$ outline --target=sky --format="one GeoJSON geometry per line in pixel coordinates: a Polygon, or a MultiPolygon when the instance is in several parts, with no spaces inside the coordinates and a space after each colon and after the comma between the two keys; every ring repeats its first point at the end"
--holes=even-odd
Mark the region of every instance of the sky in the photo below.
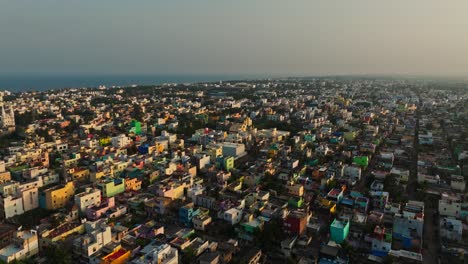
{"type": "Polygon", "coordinates": [[[0,75],[19,74],[144,74],[198,75],[231,74],[298,76],[364,74],[457,76],[468,77],[468,0],[395,0],[389,1],[367,0],[187,0],[39,0],[0,0],[0,75]]]}

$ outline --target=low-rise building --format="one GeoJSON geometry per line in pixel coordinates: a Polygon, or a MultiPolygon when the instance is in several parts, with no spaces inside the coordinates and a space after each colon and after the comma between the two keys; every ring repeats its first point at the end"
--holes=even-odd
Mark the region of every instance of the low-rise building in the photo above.
{"type": "Polygon", "coordinates": [[[46,209],[51,210],[55,210],[64,207],[67,203],[71,201],[74,195],[75,189],[73,182],[69,182],[64,185],[55,186],[47,189],[42,192],[39,197],[39,203],[40,207],[46,209]]]}
{"type": "Polygon", "coordinates": [[[75,205],[77,205],[80,211],[83,213],[85,212],[87,207],[92,206],[96,206],[100,205],[101,201],[101,191],[98,189],[86,188],[85,192],[80,193],[75,195],[74,197],[75,205]]]}
{"type": "Polygon", "coordinates": [[[13,239],[12,243],[1,249],[0,250],[0,260],[1,260],[7,263],[32,257],[39,252],[39,247],[37,231],[31,230],[29,231],[17,231],[13,239]]]}
{"type": "Polygon", "coordinates": [[[178,253],[177,249],[172,247],[168,244],[157,245],[153,244],[149,244],[143,248],[140,252],[142,255],[134,259],[131,263],[134,264],[178,264],[179,262],[178,257],[178,253]]]}

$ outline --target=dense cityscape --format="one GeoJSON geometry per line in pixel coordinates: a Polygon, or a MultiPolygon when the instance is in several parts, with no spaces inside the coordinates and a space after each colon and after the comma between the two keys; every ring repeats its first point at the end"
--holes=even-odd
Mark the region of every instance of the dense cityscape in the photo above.
{"type": "Polygon", "coordinates": [[[172,83],[144,86],[64,89],[41,92],[2,92],[0,152],[0,263],[123,263],[144,264],[301,263],[337,264],[356,263],[466,263],[468,246],[468,198],[466,187],[468,172],[468,86],[466,82],[332,77],[326,78],[296,78],[180,84],[172,83]]]}

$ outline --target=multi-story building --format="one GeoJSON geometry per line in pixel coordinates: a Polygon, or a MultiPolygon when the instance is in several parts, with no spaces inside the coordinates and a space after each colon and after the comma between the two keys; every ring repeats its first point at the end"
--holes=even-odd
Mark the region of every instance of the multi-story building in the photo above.
{"type": "Polygon", "coordinates": [[[424,221],[422,220],[409,217],[405,217],[401,215],[397,215],[394,217],[393,228],[393,239],[394,243],[401,244],[401,247],[407,250],[412,250],[416,251],[420,250],[422,244],[421,240],[422,236],[424,221]]]}
{"type": "Polygon", "coordinates": [[[112,137],[111,141],[113,146],[117,148],[122,148],[127,146],[131,143],[131,139],[125,135],[123,134],[120,135],[115,137],[112,137]]]}
{"type": "Polygon", "coordinates": [[[64,207],[69,201],[73,199],[74,194],[75,190],[74,184],[73,182],[69,182],[64,185],[55,186],[47,189],[42,192],[39,197],[39,203],[40,207],[46,209],[51,210],[55,210],[64,207]]]}
{"type": "Polygon", "coordinates": [[[228,156],[236,158],[246,154],[245,149],[245,145],[236,143],[225,142],[222,146],[222,155],[224,156],[228,156]]]}
{"type": "Polygon", "coordinates": [[[118,178],[114,178],[112,179],[108,179],[102,182],[100,182],[97,186],[99,190],[100,188],[103,197],[111,197],[122,193],[125,192],[125,179],[118,178]]]}
{"type": "Polygon", "coordinates": [[[1,129],[3,133],[7,133],[12,132],[15,130],[15,118],[13,108],[10,104],[10,106],[7,112],[5,109],[2,102],[1,110],[0,123],[0,129],[1,129]]]}
{"type": "Polygon", "coordinates": [[[13,239],[12,243],[1,249],[0,250],[0,260],[1,260],[7,263],[32,257],[39,252],[39,247],[37,231],[31,230],[29,231],[17,231],[13,239]]]}
{"type": "Polygon", "coordinates": [[[197,215],[200,213],[200,209],[195,207],[194,204],[195,203],[189,203],[179,208],[179,221],[183,223],[184,225],[189,226],[192,224],[192,219],[197,215]]]}
{"type": "Polygon", "coordinates": [[[461,209],[461,201],[458,197],[443,193],[441,198],[439,201],[438,209],[441,216],[445,216],[458,217],[460,213],[461,209]]]}
{"type": "Polygon", "coordinates": [[[307,225],[308,219],[307,220],[308,216],[307,213],[298,211],[291,211],[286,217],[283,222],[283,229],[286,233],[290,234],[294,234],[298,235],[302,234],[305,230],[307,225]]]}
{"type": "Polygon", "coordinates": [[[38,189],[35,184],[29,183],[20,184],[16,182],[8,182],[0,185],[0,191],[2,195],[0,198],[0,210],[5,218],[10,218],[16,215],[20,215],[27,211],[37,208],[39,205],[39,201],[38,197],[39,193],[38,189]]]}
{"type": "Polygon", "coordinates": [[[96,206],[100,205],[101,201],[101,191],[98,189],[86,188],[85,192],[80,193],[75,195],[74,197],[75,205],[78,206],[79,210],[83,213],[85,212],[87,207],[96,205],[96,206]]]}
{"type": "Polygon", "coordinates": [[[172,247],[168,244],[156,245],[152,243],[146,246],[141,252],[143,255],[134,259],[131,263],[134,264],[179,264],[178,257],[178,253],[177,249],[172,247]]]}
{"type": "Polygon", "coordinates": [[[86,233],[73,241],[74,253],[81,257],[82,260],[87,261],[93,255],[100,251],[103,247],[112,242],[112,238],[111,227],[107,225],[105,220],[100,220],[92,222],[86,222],[85,227],[86,233]]]}
{"type": "Polygon", "coordinates": [[[447,217],[445,217],[440,219],[440,237],[445,240],[452,241],[458,241],[458,242],[462,241],[463,237],[463,224],[460,220],[447,217]]]}
{"type": "Polygon", "coordinates": [[[343,242],[347,237],[349,233],[350,223],[350,221],[346,219],[338,220],[340,219],[335,219],[330,226],[330,230],[331,240],[339,244],[343,242]]]}
{"type": "Polygon", "coordinates": [[[111,209],[115,207],[115,199],[114,197],[110,197],[103,201],[98,204],[89,206],[86,209],[86,215],[88,219],[95,220],[99,219],[100,217],[106,213],[111,209]]]}

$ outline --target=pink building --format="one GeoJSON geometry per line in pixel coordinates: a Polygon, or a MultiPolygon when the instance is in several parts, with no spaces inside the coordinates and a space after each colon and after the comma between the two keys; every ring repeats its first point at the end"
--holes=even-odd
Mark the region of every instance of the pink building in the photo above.
{"type": "Polygon", "coordinates": [[[100,219],[102,215],[106,214],[109,210],[115,207],[115,201],[114,197],[111,197],[101,202],[102,203],[98,206],[91,206],[87,207],[86,212],[87,218],[90,220],[95,220],[100,219]]]}

